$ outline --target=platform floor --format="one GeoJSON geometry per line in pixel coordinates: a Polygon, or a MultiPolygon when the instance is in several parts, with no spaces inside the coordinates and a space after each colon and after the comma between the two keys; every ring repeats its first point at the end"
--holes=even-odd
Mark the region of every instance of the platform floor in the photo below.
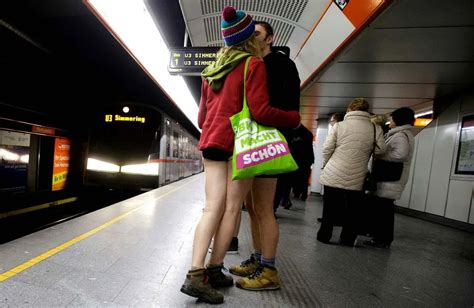
{"type": "MultiPolygon", "coordinates": [[[[194,228],[200,216],[204,201],[203,186],[204,176],[200,174],[144,194],[0,246],[0,301],[0,307],[29,306],[72,306],[103,307],[128,306],[143,307],[160,306],[164,307],[207,306],[179,292],[190,263],[194,228]]],[[[306,202],[295,201],[291,210],[279,209],[280,238],[277,265],[282,282],[282,290],[261,292],[246,291],[233,287],[225,290],[225,306],[232,307],[474,307],[474,235],[437,224],[397,214],[395,239],[390,250],[368,248],[359,244],[356,248],[322,244],[316,241],[316,233],[320,223],[315,222],[322,212],[321,197],[311,195],[306,202]]],[[[226,265],[242,261],[251,251],[248,217],[244,211],[239,241],[239,254],[226,257],[226,265]]],[[[334,240],[341,228],[335,228],[334,240]]]]}

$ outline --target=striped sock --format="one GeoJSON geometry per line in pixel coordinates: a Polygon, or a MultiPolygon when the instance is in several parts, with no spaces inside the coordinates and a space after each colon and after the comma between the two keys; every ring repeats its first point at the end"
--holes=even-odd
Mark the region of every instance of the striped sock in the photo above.
{"type": "Polygon", "coordinates": [[[261,252],[257,251],[256,250],[253,254],[254,258],[258,261],[261,262],[261,258],[262,258],[261,252]]]}
{"type": "Polygon", "coordinates": [[[266,267],[275,268],[275,258],[266,258],[262,256],[261,261],[261,265],[262,265],[266,267]]]}

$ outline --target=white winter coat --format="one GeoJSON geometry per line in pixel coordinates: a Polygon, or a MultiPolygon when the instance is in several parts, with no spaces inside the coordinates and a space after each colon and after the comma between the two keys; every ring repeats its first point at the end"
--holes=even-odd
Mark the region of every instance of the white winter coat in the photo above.
{"type": "MultiPolygon", "coordinates": [[[[343,121],[335,124],[331,130],[323,146],[323,168],[320,179],[321,184],[328,186],[350,190],[362,191],[362,189],[365,177],[368,171],[367,167],[369,159],[374,149],[374,125],[370,122],[370,113],[362,111],[353,111],[346,114],[343,121]]],[[[385,150],[385,143],[381,127],[375,124],[376,130],[376,139],[375,154],[382,154],[385,150]]]]}
{"type": "Polygon", "coordinates": [[[377,189],[375,193],[379,197],[396,200],[400,198],[409,177],[410,167],[414,149],[414,139],[410,125],[403,125],[392,129],[385,135],[385,139],[387,147],[386,152],[381,155],[376,155],[377,158],[389,161],[399,162],[403,162],[403,171],[400,180],[395,182],[381,182],[377,184],[377,189]]]}

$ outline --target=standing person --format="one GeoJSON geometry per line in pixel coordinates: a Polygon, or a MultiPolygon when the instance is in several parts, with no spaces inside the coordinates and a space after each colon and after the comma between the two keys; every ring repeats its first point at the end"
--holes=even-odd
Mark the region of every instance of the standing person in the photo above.
{"type": "Polygon", "coordinates": [[[344,114],[342,113],[335,113],[331,115],[329,122],[330,126],[333,127],[335,123],[336,123],[340,122],[344,120],[344,114]]]}
{"type": "Polygon", "coordinates": [[[330,244],[335,218],[343,214],[343,227],[340,237],[340,245],[353,246],[357,236],[356,217],[358,210],[357,206],[361,199],[364,180],[368,170],[367,167],[369,159],[373,151],[377,154],[385,152],[385,143],[381,128],[371,123],[368,102],[361,98],[356,98],[349,105],[343,121],[335,124],[329,134],[323,146],[323,169],[321,174],[320,181],[324,186],[323,207],[323,215],[321,225],[317,235],[317,240],[326,244],[330,244]],[[342,205],[346,207],[340,213],[336,212],[342,205]]]}
{"type": "Polygon", "coordinates": [[[377,188],[373,202],[374,218],[375,226],[372,240],[367,243],[372,246],[383,248],[389,248],[393,240],[394,226],[394,201],[400,198],[409,177],[410,167],[414,149],[414,138],[411,129],[415,120],[414,113],[412,109],[404,107],[396,110],[391,113],[391,117],[389,125],[390,130],[385,136],[385,140],[387,148],[384,154],[375,155],[375,159],[380,159],[393,162],[403,162],[403,168],[401,176],[398,181],[377,183],[377,188]]]}
{"type": "MultiPolygon", "coordinates": [[[[334,124],[339,122],[343,121],[344,117],[344,114],[340,113],[335,113],[333,114],[332,114],[329,120],[329,133],[332,128],[333,128],[334,124]]],[[[322,222],[322,217],[318,217],[317,220],[318,222],[322,222]]],[[[336,225],[335,223],[334,225],[336,225]]]]}
{"type": "Polygon", "coordinates": [[[195,231],[192,256],[192,265],[181,288],[181,292],[209,303],[223,303],[223,295],[214,288],[232,286],[234,279],[222,273],[223,260],[230,243],[235,226],[237,214],[252,183],[253,178],[233,181],[231,159],[234,143],[234,135],[229,118],[242,110],[244,83],[246,83],[246,95],[249,109],[254,119],[260,123],[271,126],[284,125],[290,128],[299,126],[299,114],[293,111],[287,112],[271,107],[269,101],[264,62],[258,57],[261,53],[254,34],[255,25],[252,17],[243,11],[237,11],[232,7],[225,7],[222,13],[222,35],[226,46],[219,51],[215,62],[202,71],[202,85],[198,119],[198,124],[202,131],[198,147],[203,152],[205,173],[205,207],[195,231]],[[209,263],[204,267],[206,254],[214,234],[214,244],[209,263]],[[248,57],[251,57],[248,69],[247,80],[243,80],[245,63],[248,57]]]}
{"type": "MultiPolygon", "coordinates": [[[[275,264],[276,253],[279,236],[279,228],[274,215],[273,208],[277,178],[273,176],[263,176],[254,178],[251,190],[252,195],[246,204],[247,210],[250,216],[253,243],[255,251],[248,260],[243,261],[240,265],[235,265],[230,268],[231,273],[244,277],[235,282],[238,287],[251,290],[265,290],[281,288],[275,264]]],[[[271,106],[283,110],[296,112],[299,110],[300,82],[298,72],[294,63],[288,56],[279,52],[272,52],[271,47],[273,43],[273,30],[269,23],[263,22],[257,22],[255,28],[255,35],[263,55],[267,71],[268,88],[271,106]]],[[[287,137],[292,130],[285,129],[279,130],[287,137]]]]}
{"type": "MultiPolygon", "coordinates": [[[[294,196],[295,198],[299,198],[303,201],[307,200],[309,179],[311,171],[311,167],[314,163],[313,141],[314,135],[305,126],[301,125],[295,132],[296,132],[290,141],[292,148],[292,154],[294,158],[298,163],[299,168],[295,173],[294,179],[292,184],[294,196]]],[[[289,210],[289,206],[284,208],[289,210]]]]}
{"type": "Polygon", "coordinates": [[[389,128],[387,124],[388,120],[388,117],[384,114],[375,114],[371,116],[371,120],[374,124],[378,125],[382,128],[384,135],[388,132],[389,128]]]}

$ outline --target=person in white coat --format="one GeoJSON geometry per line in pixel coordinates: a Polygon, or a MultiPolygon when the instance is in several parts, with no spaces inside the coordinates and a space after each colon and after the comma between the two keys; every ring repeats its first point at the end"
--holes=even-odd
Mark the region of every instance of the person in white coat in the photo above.
{"type": "Polygon", "coordinates": [[[387,148],[385,154],[376,154],[374,158],[395,162],[403,162],[403,169],[400,180],[391,182],[379,182],[373,199],[374,221],[373,239],[366,244],[373,246],[383,248],[389,248],[393,240],[394,228],[394,201],[400,198],[407,182],[409,177],[410,167],[414,149],[414,138],[411,129],[415,121],[413,109],[403,107],[392,112],[389,127],[390,129],[385,136],[385,140],[387,148]]]}
{"type": "Polygon", "coordinates": [[[340,237],[340,244],[349,246],[353,246],[357,235],[357,222],[356,215],[358,211],[358,206],[362,198],[364,181],[368,171],[367,167],[369,159],[372,153],[380,154],[385,151],[385,143],[381,127],[371,124],[369,111],[369,104],[365,99],[356,98],[349,105],[343,121],[334,124],[323,146],[323,168],[319,182],[324,185],[323,208],[322,222],[317,236],[317,240],[328,245],[332,236],[333,227],[337,221],[342,221],[343,227],[340,237]]]}

